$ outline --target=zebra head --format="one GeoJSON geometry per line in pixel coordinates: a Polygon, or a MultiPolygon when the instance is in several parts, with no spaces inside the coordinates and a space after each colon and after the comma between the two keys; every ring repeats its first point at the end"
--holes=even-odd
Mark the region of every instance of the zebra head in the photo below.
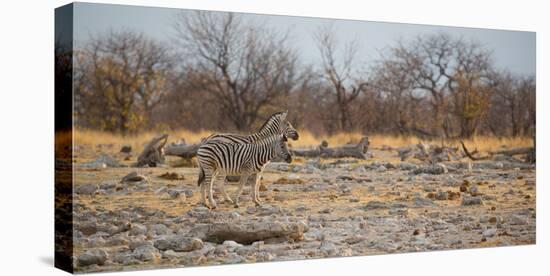
{"type": "Polygon", "coordinates": [[[289,150],[288,149],[286,142],[287,142],[287,139],[285,135],[281,135],[276,144],[276,154],[286,162],[289,163],[293,162],[292,161],[292,156],[289,150]]]}
{"type": "Polygon", "coordinates": [[[278,135],[282,134],[291,139],[296,140],[298,139],[298,133],[290,123],[287,119],[288,110],[287,111],[279,112],[272,114],[269,119],[261,126],[259,130],[255,135],[255,139],[264,139],[269,136],[278,135]]]}
{"type": "Polygon", "coordinates": [[[298,140],[299,136],[298,132],[297,131],[292,125],[290,122],[286,121],[286,127],[284,131],[284,136],[293,140],[298,140]]]}

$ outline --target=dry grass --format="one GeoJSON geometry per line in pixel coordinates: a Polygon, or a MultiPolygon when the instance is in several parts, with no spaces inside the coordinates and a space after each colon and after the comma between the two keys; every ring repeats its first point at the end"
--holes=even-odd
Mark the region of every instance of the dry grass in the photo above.
{"type": "MultiPolygon", "coordinates": [[[[123,145],[130,145],[136,151],[141,150],[146,143],[153,137],[159,134],[155,132],[148,132],[135,135],[126,136],[105,132],[81,129],[76,129],[74,133],[74,143],[80,145],[84,144],[88,145],[109,144],[118,146],[123,145]]],[[[486,136],[477,136],[470,139],[464,140],[467,147],[472,150],[476,149],[479,151],[492,151],[500,149],[504,147],[511,148],[532,146],[532,141],[530,137],[517,137],[501,138],[486,136]]],[[[291,147],[313,147],[319,145],[321,141],[326,140],[330,146],[335,146],[358,142],[363,135],[359,133],[344,133],[328,136],[324,135],[316,136],[309,132],[305,131],[300,131],[300,137],[298,141],[290,141],[291,147]]],[[[410,136],[371,135],[369,137],[372,147],[379,147],[383,145],[394,147],[401,147],[419,143],[423,143],[452,146],[459,147],[459,140],[447,141],[442,140],[424,141],[418,137],[410,136]]],[[[214,132],[205,130],[198,132],[194,132],[186,130],[169,131],[169,143],[184,138],[187,143],[197,143],[203,138],[208,136],[214,132]]]]}
{"type": "MultiPolygon", "coordinates": [[[[74,143],[78,145],[92,145],[92,146],[100,144],[125,145],[130,145],[134,150],[139,152],[144,146],[148,142],[154,137],[161,133],[155,132],[146,132],[135,135],[131,135],[125,136],[101,131],[82,129],[75,129],[74,134],[74,143]]],[[[170,131],[169,134],[169,143],[181,139],[185,139],[186,143],[195,143],[200,142],[202,137],[203,138],[208,136],[213,132],[209,131],[194,132],[186,130],[170,131]]]]}

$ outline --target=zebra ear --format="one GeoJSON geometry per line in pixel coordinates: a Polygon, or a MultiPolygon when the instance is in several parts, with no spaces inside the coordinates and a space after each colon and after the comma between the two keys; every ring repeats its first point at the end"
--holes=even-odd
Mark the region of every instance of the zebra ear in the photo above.
{"type": "Polygon", "coordinates": [[[288,112],[288,110],[287,110],[282,113],[280,118],[284,121],[286,119],[288,112]]]}

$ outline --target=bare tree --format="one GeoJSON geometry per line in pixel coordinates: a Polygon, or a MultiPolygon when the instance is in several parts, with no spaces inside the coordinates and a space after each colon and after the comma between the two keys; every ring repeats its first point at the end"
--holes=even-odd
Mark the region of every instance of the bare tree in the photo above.
{"type": "Polygon", "coordinates": [[[245,20],[231,13],[199,12],[191,13],[186,12],[179,14],[175,21],[174,28],[176,32],[176,37],[187,59],[188,67],[185,72],[191,86],[198,90],[207,92],[213,96],[216,103],[221,109],[221,116],[230,120],[238,131],[248,131],[261,114],[262,110],[269,106],[276,98],[287,95],[295,85],[296,72],[296,56],[294,50],[287,44],[287,34],[282,34],[245,20]]]}
{"type": "MultiPolygon", "coordinates": [[[[477,43],[472,41],[466,41],[462,38],[454,38],[444,32],[433,35],[419,36],[410,43],[399,42],[397,47],[390,49],[390,56],[398,65],[400,70],[408,73],[414,90],[430,95],[430,103],[433,116],[432,127],[429,131],[434,135],[449,137],[453,137],[453,123],[449,113],[451,95],[459,93],[464,97],[464,91],[472,92],[474,85],[479,85],[491,69],[491,53],[487,51],[477,43]]],[[[460,124],[471,124],[472,120],[477,122],[484,113],[480,112],[469,113],[455,110],[454,115],[467,117],[476,116],[475,121],[471,118],[459,118],[460,124]]],[[[464,131],[459,133],[460,136],[470,136],[473,132],[470,127],[461,127],[464,131]]],[[[478,127],[476,122],[473,126],[478,127]]]]}
{"type": "Polygon", "coordinates": [[[147,38],[143,34],[130,31],[120,31],[107,33],[91,39],[87,47],[78,51],[76,58],[77,62],[76,83],[76,93],[78,100],[77,110],[81,124],[110,131],[120,132],[125,134],[129,131],[135,131],[143,127],[149,127],[153,111],[162,100],[166,91],[166,80],[171,71],[171,63],[167,48],[156,42],[147,38]]]}
{"type": "Polygon", "coordinates": [[[491,99],[491,108],[488,120],[488,126],[493,134],[500,136],[508,136],[533,135],[534,131],[536,115],[536,86],[534,76],[522,77],[516,76],[508,72],[495,72],[491,77],[495,84],[494,93],[491,99]]]}
{"type": "Polygon", "coordinates": [[[356,62],[358,51],[358,44],[357,40],[350,41],[344,44],[342,51],[339,51],[334,29],[334,25],[326,25],[318,29],[314,37],[321,55],[322,65],[322,76],[332,85],[332,92],[335,96],[340,124],[340,130],[348,131],[354,129],[354,124],[351,113],[351,103],[367,88],[367,83],[360,78],[356,66],[356,62]]]}

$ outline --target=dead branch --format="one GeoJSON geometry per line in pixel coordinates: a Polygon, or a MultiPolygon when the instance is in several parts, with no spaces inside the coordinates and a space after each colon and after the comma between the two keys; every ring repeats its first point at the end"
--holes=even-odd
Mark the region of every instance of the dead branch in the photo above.
{"type": "Polygon", "coordinates": [[[361,159],[366,159],[366,154],[370,143],[367,137],[363,137],[360,142],[356,144],[346,145],[338,147],[329,148],[327,142],[325,141],[315,149],[296,149],[290,150],[294,155],[299,156],[312,158],[316,157],[331,158],[342,158],[349,157],[361,159]]]}
{"type": "Polygon", "coordinates": [[[177,156],[185,159],[189,159],[195,157],[198,149],[202,143],[190,144],[189,145],[184,142],[180,142],[182,143],[172,143],[165,148],[165,155],[172,156],[177,156]]]}
{"type": "Polygon", "coordinates": [[[147,165],[151,167],[155,167],[159,164],[164,163],[164,151],[163,149],[167,141],[168,134],[163,134],[153,138],[145,147],[142,152],[138,157],[137,165],[135,166],[142,167],[147,165]]]}
{"type": "Polygon", "coordinates": [[[474,157],[467,149],[463,141],[460,141],[462,148],[466,155],[468,157],[472,160],[474,161],[481,160],[486,160],[490,158],[492,156],[490,156],[474,157]]]}

